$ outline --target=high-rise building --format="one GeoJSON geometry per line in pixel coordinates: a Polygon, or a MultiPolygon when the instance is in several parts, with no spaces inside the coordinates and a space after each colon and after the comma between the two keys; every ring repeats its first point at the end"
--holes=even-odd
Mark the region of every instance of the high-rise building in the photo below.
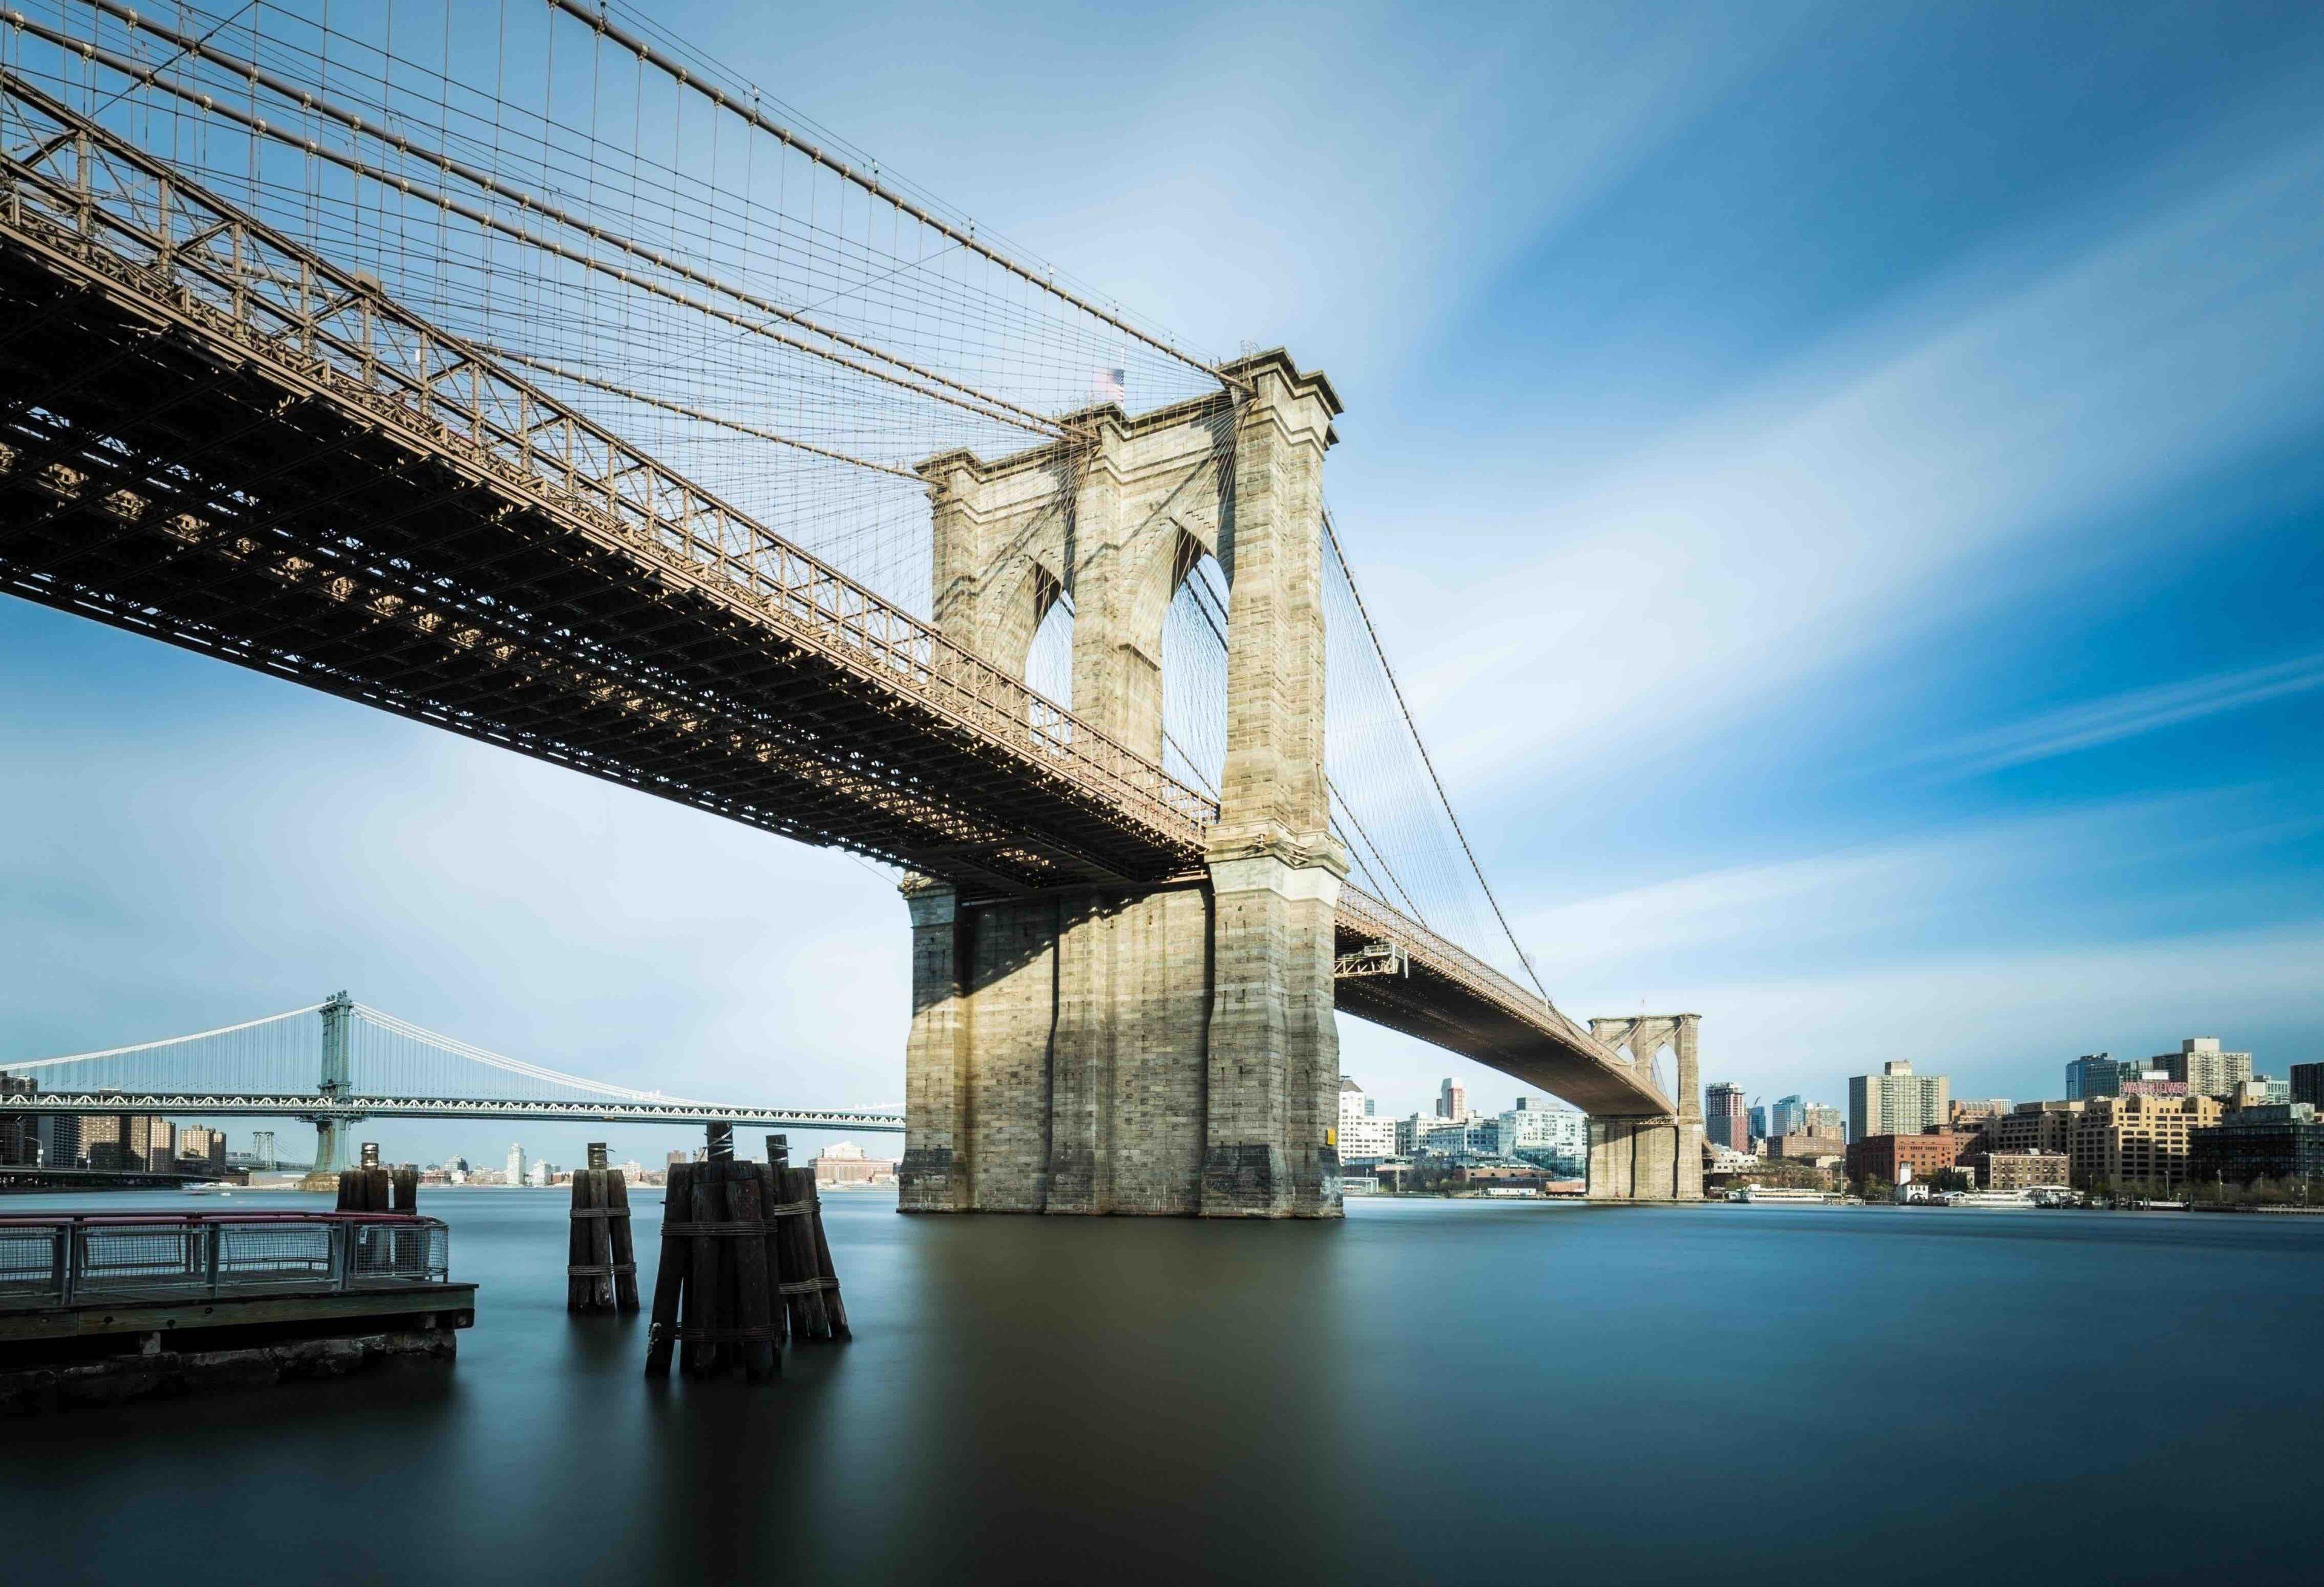
{"type": "Polygon", "coordinates": [[[2324,1062],[2292,1064],[2289,1069],[2289,1101],[2304,1103],[2324,1109],[2324,1062]]]}
{"type": "Polygon", "coordinates": [[[2010,1113],[1994,1121],[1984,1133],[1982,1145],[1991,1151],[2012,1153],[2035,1151],[2063,1152],[2070,1151],[2074,1121],[2090,1104],[2084,1099],[2022,1102],[2010,1113]]]}
{"type": "Polygon", "coordinates": [[[128,1146],[131,1166],[141,1167],[148,1172],[170,1172],[175,1168],[177,1127],[170,1121],[151,1115],[132,1115],[128,1121],[128,1146]]]}
{"type": "Polygon", "coordinates": [[[1465,1087],[1449,1077],[1442,1081],[1435,1115],[1442,1119],[1464,1120],[1469,1116],[1465,1087]]]}
{"type": "Polygon", "coordinates": [[[505,1183],[513,1186],[522,1186],[526,1181],[526,1159],[521,1144],[512,1142],[507,1153],[505,1183]]]}
{"type": "Polygon", "coordinates": [[[1806,1106],[1798,1094],[1793,1094],[1778,1099],[1770,1108],[1767,1134],[1773,1137],[1806,1133],[1806,1106]]]}
{"type": "Polygon", "coordinates": [[[1548,1105],[1541,1098],[1520,1096],[1512,1109],[1499,1115],[1501,1155],[1521,1157],[1538,1165],[1577,1171],[1584,1159],[1586,1115],[1572,1108],[1548,1105]]]}
{"type": "Polygon", "coordinates": [[[2191,1095],[2223,1096],[2231,1094],[2239,1083],[2253,1078],[2252,1053],[2223,1051],[2219,1039],[2208,1037],[2184,1039],[2179,1053],[2158,1055],[2151,1063],[2164,1071],[2169,1078],[2186,1083],[2191,1095]]]}
{"type": "Polygon", "coordinates": [[[1748,1114],[1742,1087],[1727,1082],[1712,1082],[1704,1088],[1705,1139],[1739,1151],[1748,1151],[1750,1143],[1748,1114]]]}
{"type": "Polygon", "coordinates": [[[1845,1141],[1844,1122],[1839,1108],[1824,1105],[1810,1104],[1804,1109],[1803,1127],[1806,1133],[1845,1141]]]}
{"type": "Polygon", "coordinates": [[[124,1167],[122,1142],[125,1133],[126,1115],[106,1114],[81,1116],[79,1135],[80,1160],[88,1168],[94,1170],[118,1169],[124,1167]]]}
{"type": "Polygon", "coordinates": [[[2141,1080],[2148,1066],[2140,1060],[2114,1060],[2108,1053],[2086,1054],[2065,1066],[2066,1100],[2086,1100],[2120,1094],[2121,1082],[2141,1080]]]}
{"type": "Polygon", "coordinates": [[[275,1168],[277,1161],[274,1131],[254,1131],[252,1156],[254,1168],[270,1170],[275,1168]]]}
{"type": "Polygon", "coordinates": [[[74,1168],[82,1162],[81,1127],[83,1121],[78,1115],[42,1115],[36,1122],[35,1138],[40,1150],[39,1162],[50,1167],[74,1168]]]}
{"type": "Polygon", "coordinates": [[[194,1162],[211,1171],[223,1173],[226,1164],[226,1136],[223,1131],[207,1127],[189,1125],[180,1128],[176,1132],[175,1152],[179,1163],[194,1162]]]}
{"type": "Polygon", "coordinates": [[[2218,1099],[2204,1095],[2168,1097],[2131,1095],[2091,1100],[2073,1123],[2070,1151],[2073,1177],[2083,1188],[2126,1190],[2158,1194],[2177,1188],[2185,1181],[2192,1133],[2219,1122],[2226,1110],[2218,1099]]]}
{"type": "Polygon", "coordinates": [[[1369,1164],[1396,1154],[1396,1120],[1376,1116],[1372,1100],[1353,1079],[1343,1076],[1340,1096],[1337,1150],[1340,1162],[1344,1166],[1369,1164]]]}
{"type": "Polygon", "coordinates": [[[1949,1079],[1943,1076],[1915,1076],[1908,1060],[1888,1060],[1880,1074],[1854,1077],[1849,1079],[1849,1140],[1858,1142],[1878,1135],[1918,1133],[1947,1124],[1949,1114],[1949,1079]]]}
{"type": "Polygon", "coordinates": [[[1768,1135],[1769,1110],[1765,1105],[1754,1105],[1748,1111],[1749,1133],[1753,1138],[1764,1139],[1768,1135]]]}

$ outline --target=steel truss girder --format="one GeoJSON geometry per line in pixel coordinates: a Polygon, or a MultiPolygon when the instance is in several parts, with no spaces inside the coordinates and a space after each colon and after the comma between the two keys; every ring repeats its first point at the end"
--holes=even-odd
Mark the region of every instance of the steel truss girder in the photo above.
{"type": "Polygon", "coordinates": [[[690,1102],[547,1102],[460,1098],[347,1096],[332,1100],[315,1094],[257,1094],[204,1092],[109,1092],[83,1094],[52,1093],[7,1098],[9,1114],[42,1116],[173,1113],[200,1116],[289,1116],[313,1121],[351,1122],[370,1117],[434,1118],[503,1118],[552,1122],[706,1124],[726,1122],[755,1127],[899,1133],[905,1128],[902,1115],[843,1110],[780,1109],[690,1102]]]}

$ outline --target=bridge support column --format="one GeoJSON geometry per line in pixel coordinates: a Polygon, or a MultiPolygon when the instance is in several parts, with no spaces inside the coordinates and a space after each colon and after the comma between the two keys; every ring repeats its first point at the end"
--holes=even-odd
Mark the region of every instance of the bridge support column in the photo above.
{"type": "Polygon", "coordinates": [[[340,1169],[348,1165],[346,1159],[345,1138],[347,1123],[337,1119],[317,1119],[315,1124],[318,1133],[312,1172],[336,1174],[340,1169]]]}
{"type": "Polygon", "coordinates": [[[1677,1112],[1674,1115],[1639,1117],[1591,1117],[1587,1124],[1586,1195],[1594,1201],[1699,1201],[1702,1199],[1703,1123],[1701,1108],[1697,1047],[1698,1014],[1591,1020],[1591,1033],[1618,1051],[1627,1049],[1634,1064],[1650,1070],[1654,1057],[1667,1045],[1676,1055],[1677,1112]]]}
{"type": "Polygon", "coordinates": [[[1334,911],[1345,861],[1331,834],[1324,778],[1322,464],[1338,404],[1327,382],[1276,352],[1244,360],[1229,372],[1251,388],[1246,399],[1222,392],[1133,419],[1111,407],[1076,416],[1077,440],[988,465],[960,453],[923,463],[934,502],[937,626],[998,665],[1021,670],[1032,630],[1062,588],[1074,596],[1074,711],[1136,753],[1161,758],[1161,631],[1174,591],[1205,550],[1214,551],[1228,578],[1227,741],[1221,812],[1199,874],[1152,885],[1096,886],[972,902],[940,882],[907,884],[916,944],[902,1208],[1240,1216],[1337,1216],[1342,1209],[1334,1141],[1339,1079],[1333,1007],[1334,911]]]}
{"type": "Polygon", "coordinates": [[[1339,404],[1325,381],[1298,375],[1287,360],[1259,358],[1241,366],[1254,390],[1237,416],[1232,471],[1233,509],[1222,552],[1231,590],[1227,647],[1227,745],[1219,822],[1207,856],[1218,911],[1203,1210],[1209,1216],[1338,1216],[1342,1207],[1334,1131],[1339,1078],[1333,991],[1334,913],[1346,860],[1329,831],[1330,807],[1323,767],[1325,711],[1322,468],[1339,404]]]}

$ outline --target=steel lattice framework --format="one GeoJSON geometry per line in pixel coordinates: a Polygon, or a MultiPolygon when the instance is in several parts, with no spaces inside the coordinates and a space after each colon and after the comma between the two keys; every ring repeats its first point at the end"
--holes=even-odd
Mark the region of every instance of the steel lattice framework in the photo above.
{"type": "Polygon", "coordinates": [[[209,1116],[290,1116],[307,1120],[334,1119],[348,1122],[374,1117],[492,1119],[615,1124],[733,1124],[751,1126],[900,1133],[906,1126],[901,1114],[836,1110],[793,1110],[701,1102],[593,1102],[351,1095],[328,1099],[309,1093],[154,1092],[54,1093],[8,1099],[7,1112],[24,1116],[168,1114],[209,1116]]]}
{"type": "MultiPolygon", "coordinates": [[[[866,853],[992,896],[1059,885],[1153,884],[1198,875],[1216,803],[511,370],[11,72],[0,80],[13,146],[0,161],[0,589],[808,841],[866,853]]],[[[1351,890],[1339,918],[1342,950],[1386,939],[1405,949],[1410,973],[1342,981],[1348,1011],[1478,1058],[1600,1115],[1669,1113],[1650,1072],[1615,1055],[1536,995],[1377,898],[1351,890]]]]}

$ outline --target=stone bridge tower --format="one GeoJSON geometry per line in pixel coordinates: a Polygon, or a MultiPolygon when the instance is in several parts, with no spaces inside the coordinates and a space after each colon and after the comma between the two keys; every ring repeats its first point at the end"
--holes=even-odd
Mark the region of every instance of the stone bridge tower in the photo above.
{"type": "Polygon", "coordinates": [[[1650,1073],[1655,1057],[1667,1046],[1676,1054],[1676,1115],[1664,1117],[1591,1117],[1587,1123],[1586,1195],[1592,1200],[1698,1201],[1703,1199],[1703,1124],[1697,1050],[1700,1014],[1682,1014],[1591,1019],[1591,1033],[1618,1052],[1627,1050],[1634,1065],[1650,1073]]]}
{"type": "Polygon", "coordinates": [[[900,1171],[903,1210],[1321,1217],[1340,1215],[1333,923],[1346,859],[1330,833],[1324,762],[1322,467],[1340,405],[1328,381],[1273,351],[1226,368],[1248,390],[1215,393],[1133,417],[1111,404],[1073,417],[1078,437],[989,463],[961,451],[923,463],[934,509],[934,619],[944,635],[1020,677],[1039,621],[1062,594],[1072,596],[1074,714],[1158,763],[1162,756],[1161,632],[1174,593],[1204,553],[1216,556],[1228,579],[1227,740],[1220,817],[1201,871],[1153,889],[1082,889],[977,902],[954,885],[917,879],[905,885],[913,929],[913,1021],[907,1052],[907,1147],[900,1171]]]}

